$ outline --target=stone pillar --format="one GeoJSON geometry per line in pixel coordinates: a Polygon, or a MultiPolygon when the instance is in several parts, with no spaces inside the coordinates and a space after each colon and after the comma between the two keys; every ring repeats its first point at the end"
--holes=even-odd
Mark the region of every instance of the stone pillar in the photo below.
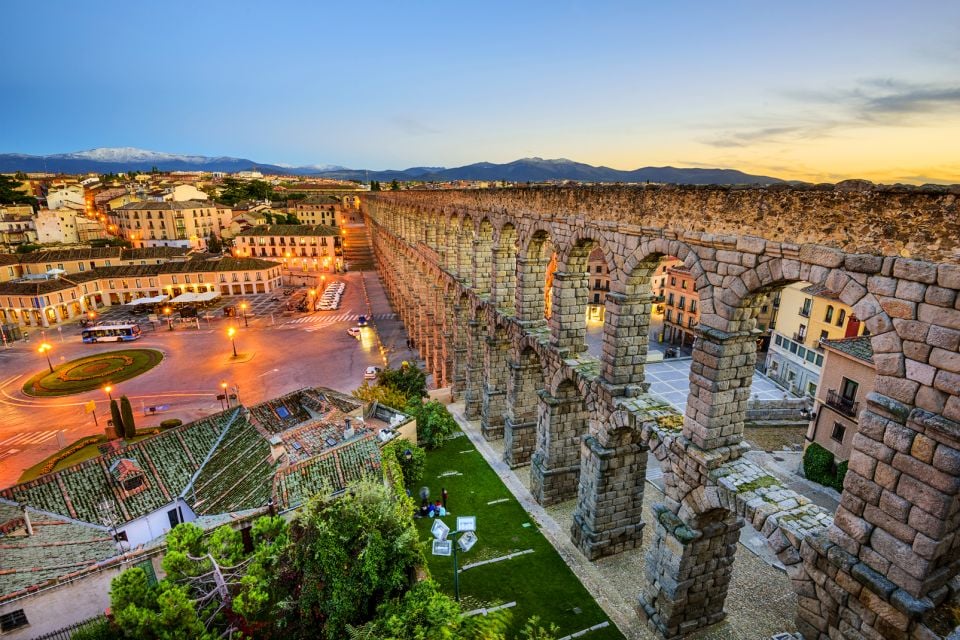
{"type": "Polygon", "coordinates": [[[651,306],[651,295],[647,293],[629,296],[611,292],[606,295],[601,374],[605,381],[613,385],[638,385],[644,382],[644,370],[648,349],[648,335],[651,306]]]}
{"type": "Polygon", "coordinates": [[[485,439],[490,440],[502,438],[504,433],[504,416],[506,409],[506,396],[509,373],[508,360],[510,344],[509,340],[499,335],[485,339],[484,361],[485,381],[483,387],[483,391],[481,411],[481,430],[485,439]]]}
{"type": "Polygon", "coordinates": [[[469,219],[465,219],[461,228],[459,236],[457,239],[458,247],[457,275],[468,287],[472,287],[473,282],[472,278],[473,262],[472,258],[473,246],[473,240],[472,223],[469,219]]]}
{"type": "Polygon", "coordinates": [[[577,506],[571,531],[571,539],[588,558],[592,560],[638,547],[642,541],[642,507],[646,465],[646,450],[641,444],[633,442],[629,432],[619,439],[603,433],[600,437],[586,435],[581,446],[581,467],[577,506]]]}
{"type": "Polygon", "coordinates": [[[459,305],[454,305],[453,310],[455,321],[452,326],[454,334],[451,352],[453,360],[452,364],[451,397],[458,400],[466,391],[467,361],[468,322],[466,318],[465,309],[459,305]]]}
{"type": "Polygon", "coordinates": [[[493,265],[490,300],[496,307],[509,312],[515,308],[516,294],[516,255],[514,247],[497,247],[493,254],[493,265]]]}
{"type": "Polygon", "coordinates": [[[482,399],[482,388],[484,377],[482,354],[483,325],[472,319],[469,323],[466,374],[465,378],[466,386],[464,396],[466,417],[470,420],[476,420],[480,418],[482,399]]]}
{"type": "Polygon", "coordinates": [[[547,506],[576,497],[580,470],[580,441],[587,428],[587,418],[582,401],[575,389],[571,392],[559,393],[555,396],[544,390],[539,393],[540,402],[538,412],[537,447],[531,459],[531,492],[540,505],[547,506]]]}
{"type": "Polygon", "coordinates": [[[655,542],[646,554],[646,583],[639,600],[638,612],[659,635],[667,640],[684,638],[695,631],[719,622],[725,617],[724,606],[740,529],[744,521],[736,514],[720,510],[708,513],[697,528],[686,524],[666,507],[654,504],[655,524],[655,542]]]}
{"type": "Polygon", "coordinates": [[[512,468],[528,464],[535,449],[537,432],[538,392],[542,390],[544,376],[538,361],[522,363],[510,363],[510,376],[507,386],[507,413],[504,426],[504,461],[512,468]]]}
{"type": "Polygon", "coordinates": [[[551,333],[550,344],[563,355],[568,354],[573,355],[587,350],[585,342],[586,331],[585,304],[588,292],[588,276],[584,273],[556,271],[553,280],[554,291],[551,316],[549,322],[551,333]]]}
{"type": "Polygon", "coordinates": [[[701,449],[712,449],[729,446],[734,455],[738,449],[734,446],[742,441],[744,416],[750,397],[750,390],[756,359],[755,331],[726,332],[701,325],[695,329],[697,336],[694,348],[690,379],[690,393],[688,398],[683,434],[701,449]]]}
{"type": "Polygon", "coordinates": [[[550,259],[533,258],[529,259],[517,258],[516,262],[517,274],[517,280],[515,306],[516,319],[526,326],[542,326],[546,323],[545,316],[545,293],[546,271],[550,259]]]}
{"type": "Polygon", "coordinates": [[[472,264],[473,286],[479,297],[489,299],[490,294],[492,250],[489,239],[478,238],[473,241],[472,252],[473,266],[472,264]]]}

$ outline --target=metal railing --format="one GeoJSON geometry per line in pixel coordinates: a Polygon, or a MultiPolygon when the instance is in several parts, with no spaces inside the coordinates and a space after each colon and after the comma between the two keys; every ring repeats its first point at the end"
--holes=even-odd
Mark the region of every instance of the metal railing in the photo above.
{"type": "Polygon", "coordinates": [[[859,402],[854,401],[844,397],[835,390],[829,390],[827,396],[826,404],[832,408],[845,415],[852,418],[856,418],[858,414],[859,402]]]}
{"type": "Polygon", "coordinates": [[[802,343],[804,343],[806,338],[806,333],[796,332],[795,332],[792,337],[794,341],[802,343]]]}

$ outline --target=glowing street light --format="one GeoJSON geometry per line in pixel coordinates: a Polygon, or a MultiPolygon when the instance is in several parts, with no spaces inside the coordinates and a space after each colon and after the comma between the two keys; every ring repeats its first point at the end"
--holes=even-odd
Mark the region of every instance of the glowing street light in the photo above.
{"type": "Polygon", "coordinates": [[[226,381],[221,381],[220,385],[221,391],[220,398],[223,410],[226,410],[228,407],[228,400],[227,389],[228,385],[226,381]]]}
{"type": "Polygon", "coordinates": [[[234,358],[238,357],[235,340],[236,328],[230,327],[227,332],[228,337],[231,341],[233,352],[233,356],[234,358]]]}
{"type": "Polygon", "coordinates": [[[173,332],[173,324],[171,315],[172,310],[169,306],[163,308],[163,312],[168,324],[168,329],[173,332]]]}
{"type": "Polygon", "coordinates": [[[44,342],[38,348],[38,352],[46,357],[49,369],[51,374],[55,372],[51,362],[49,355],[49,351],[52,350],[52,346],[48,343],[44,342]]]}
{"type": "Polygon", "coordinates": [[[248,328],[248,319],[247,315],[246,310],[248,306],[246,302],[241,302],[240,305],[244,321],[245,328],[248,328]]]}
{"type": "Polygon", "coordinates": [[[112,401],[112,397],[111,393],[112,389],[113,389],[111,385],[108,384],[103,387],[103,391],[107,394],[108,398],[108,400],[112,401]]]}

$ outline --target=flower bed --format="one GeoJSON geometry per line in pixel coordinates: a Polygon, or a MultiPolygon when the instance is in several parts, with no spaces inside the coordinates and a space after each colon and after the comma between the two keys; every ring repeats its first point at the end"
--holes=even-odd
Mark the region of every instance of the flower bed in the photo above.
{"type": "Polygon", "coordinates": [[[161,352],[151,349],[127,349],[98,354],[71,361],[56,367],[53,373],[44,371],[30,378],[23,386],[23,393],[33,396],[60,396],[80,393],[96,389],[106,384],[114,384],[130,379],[147,371],[157,365],[164,358],[161,352]]]}

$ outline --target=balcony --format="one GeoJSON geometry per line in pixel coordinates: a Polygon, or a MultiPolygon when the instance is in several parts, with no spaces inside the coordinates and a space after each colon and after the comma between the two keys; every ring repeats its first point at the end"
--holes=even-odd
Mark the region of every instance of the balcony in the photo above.
{"type": "Polygon", "coordinates": [[[842,414],[852,418],[856,418],[858,414],[859,403],[849,399],[845,398],[835,390],[829,390],[827,396],[826,404],[842,414]]]}
{"type": "Polygon", "coordinates": [[[802,332],[795,332],[792,337],[794,341],[798,342],[802,344],[805,341],[806,337],[806,333],[802,332]]]}

